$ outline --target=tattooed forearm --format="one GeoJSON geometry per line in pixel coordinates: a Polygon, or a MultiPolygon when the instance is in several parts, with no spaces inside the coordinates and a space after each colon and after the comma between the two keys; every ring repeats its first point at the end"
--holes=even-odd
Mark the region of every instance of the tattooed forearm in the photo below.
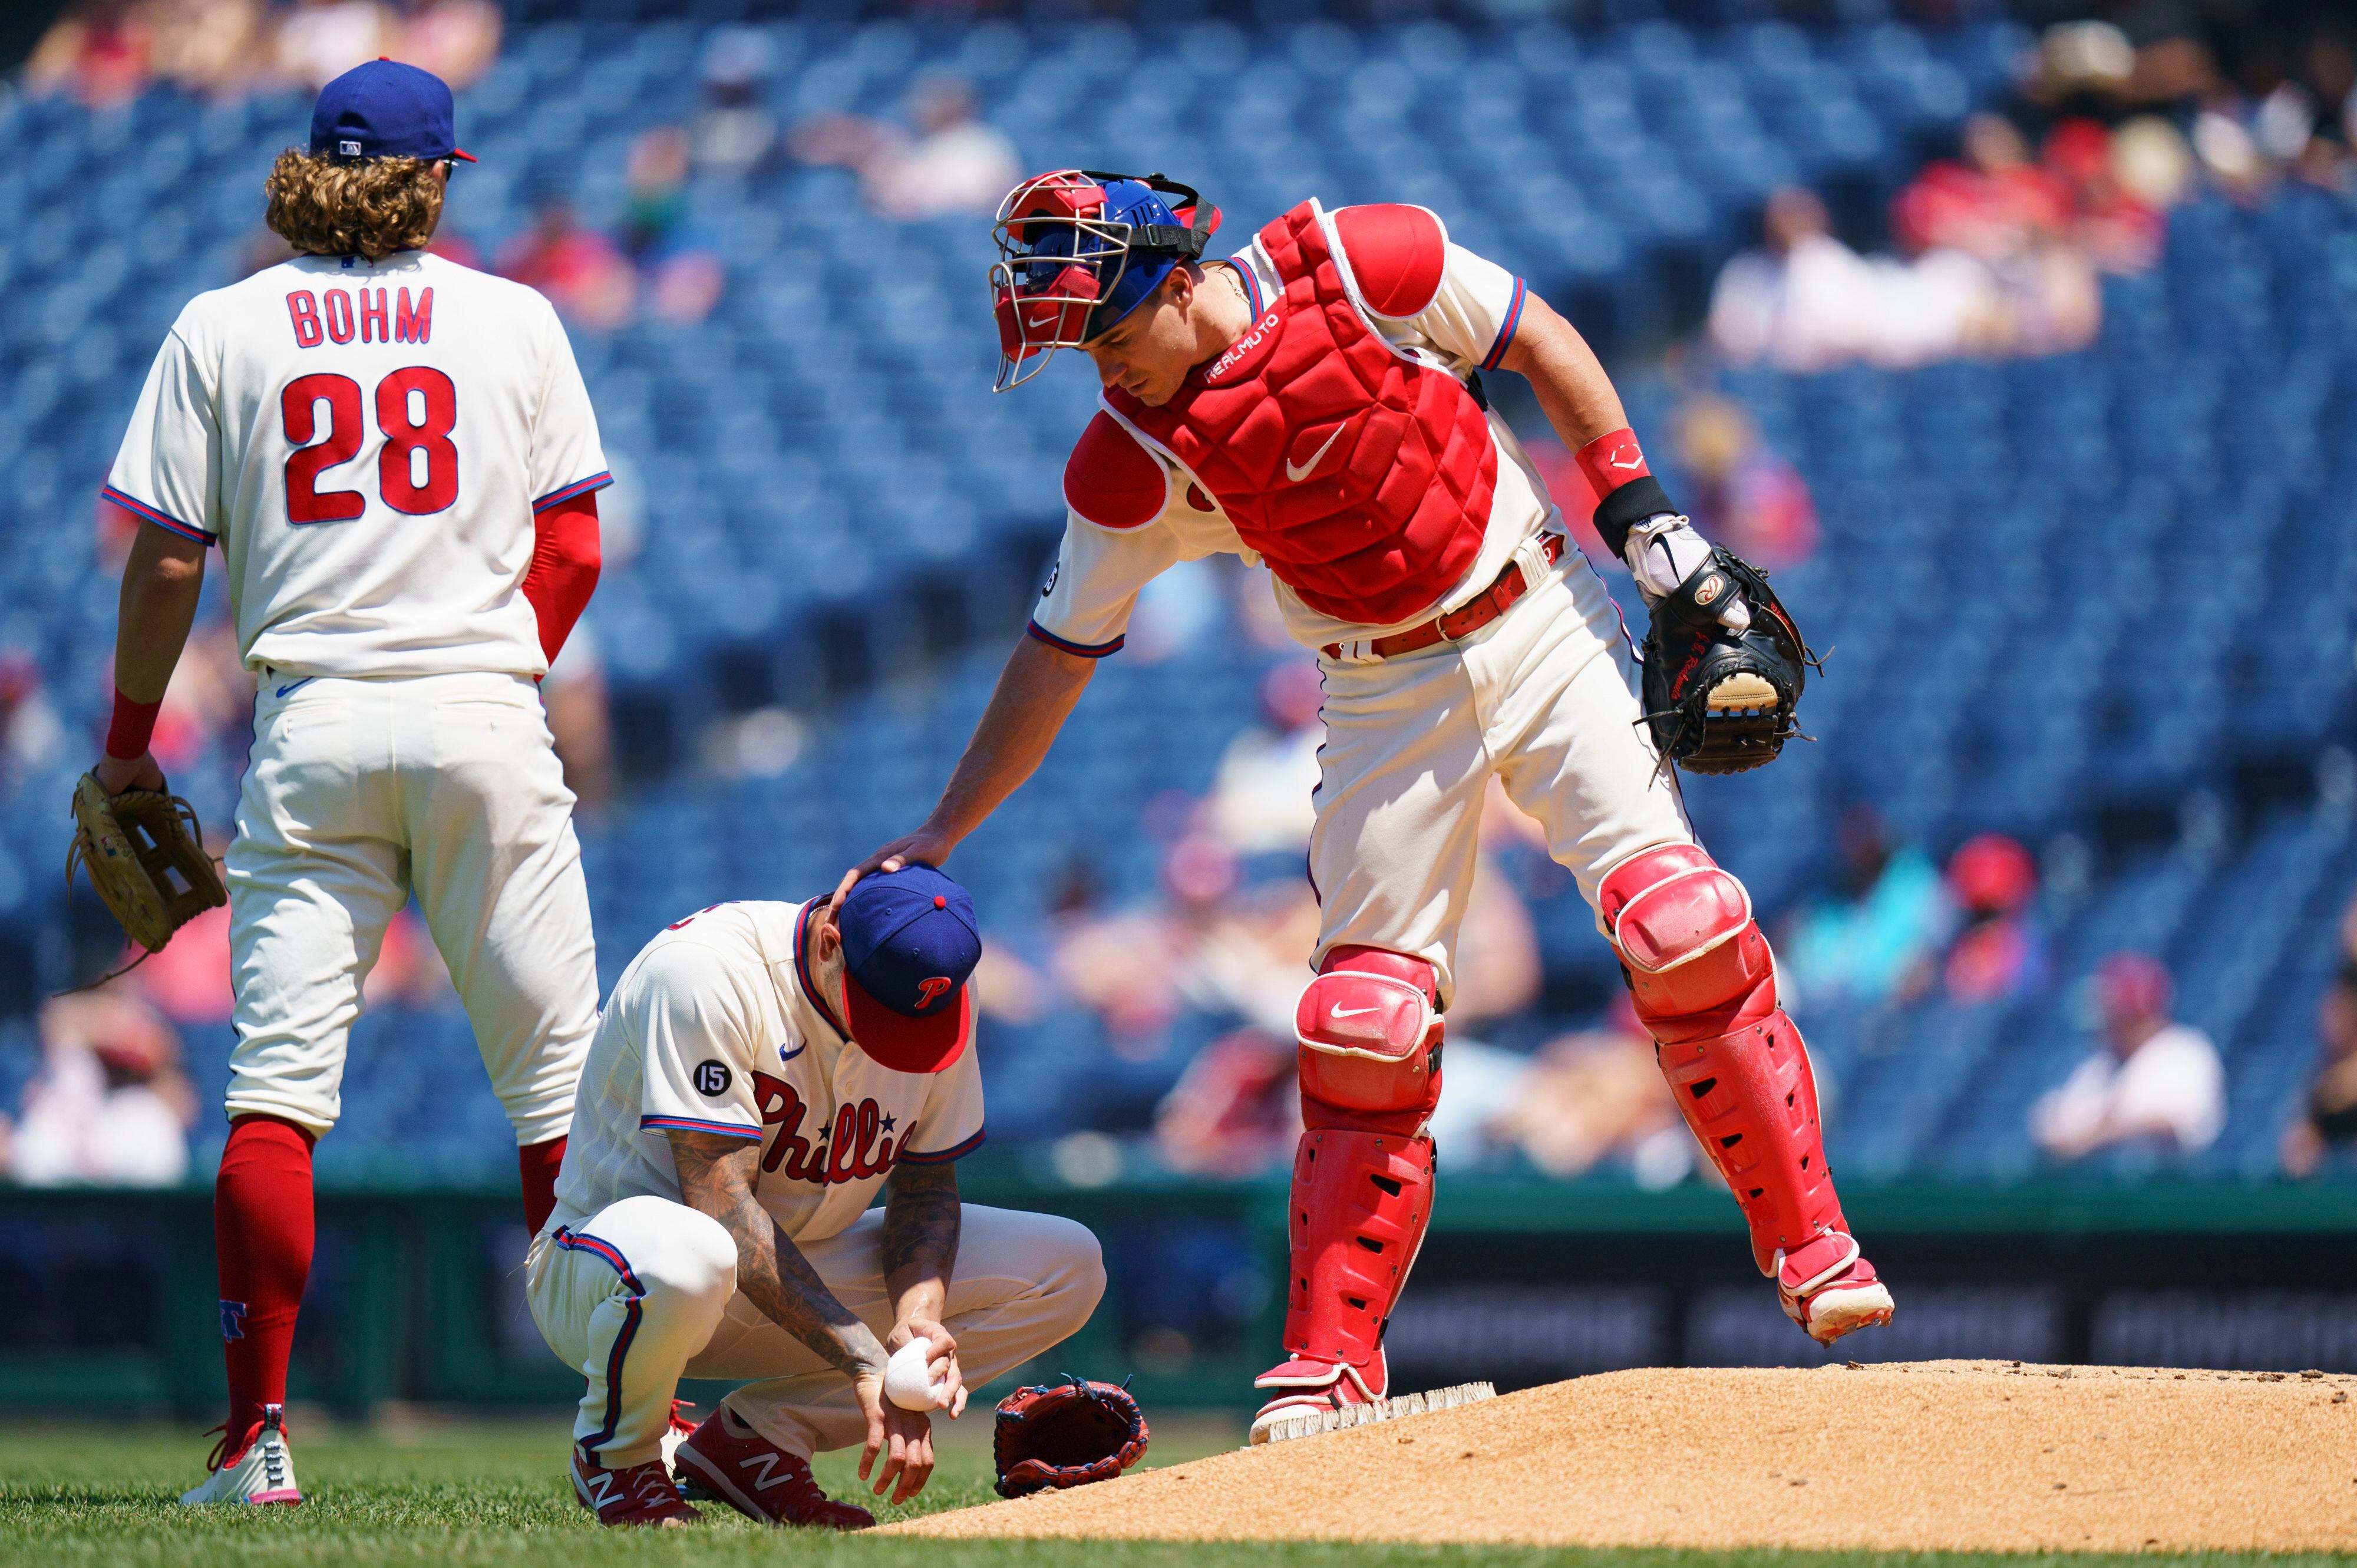
{"type": "MultiPolygon", "coordinates": [[[[962,1210],[953,1165],[897,1165],[888,1179],[880,1249],[888,1293],[896,1305],[896,1315],[905,1316],[909,1292],[926,1287],[928,1296],[945,1296],[958,1250],[962,1210]]],[[[940,1311],[940,1303],[932,1302],[932,1312],[940,1311]]]]}
{"type": "Polygon", "coordinates": [[[756,1142],[672,1129],[668,1133],[685,1204],[717,1219],[729,1232],[737,1247],[737,1289],[766,1315],[845,1374],[881,1373],[887,1355],[873,1331],[838,1301],[789,1238],[781,1234],[756,1197],[761,1145],[756,1142]]]}

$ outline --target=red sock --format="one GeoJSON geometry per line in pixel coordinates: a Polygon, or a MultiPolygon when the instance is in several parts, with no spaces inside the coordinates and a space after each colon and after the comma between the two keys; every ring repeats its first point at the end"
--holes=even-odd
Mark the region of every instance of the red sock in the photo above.
{"type": "Polygon", "coordinates": [[[529,1231],[535,1236],[544,1225],[555,1207],[554,1188],[567,1144],[566,1136],[561,1135],[552,1140],[518,1148],[518,1160],[524,1211],[529,1231]]]}
{"type": "Polygon", "coordinates": [[[285,1121],[259,1115],[236,1119],[224,1149],[216,1187],[215,1223],[221,1320],[230,1392],[225,1462],[242,1453],[248,1437],[262,1420],[264,1405],[285,1403],[291,1340],[314,1251],[313,1135],[285,1121]]]}

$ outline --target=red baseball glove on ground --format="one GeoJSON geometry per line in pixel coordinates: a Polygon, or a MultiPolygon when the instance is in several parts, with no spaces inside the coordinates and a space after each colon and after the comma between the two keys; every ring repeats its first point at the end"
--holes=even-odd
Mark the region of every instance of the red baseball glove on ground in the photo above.
{"type": "Polygon", "coordinates": [[[1141,1457],[1148,1444],[1148,1428],[1137,1403],[1125,1387],[1068,1376],[1061,1382],[1021,1388],[997,1406],[994,1437],[998,1494],[1010,1499],[1048,1488],[1063,1488],[1114,1478],[1141,1457]]]}

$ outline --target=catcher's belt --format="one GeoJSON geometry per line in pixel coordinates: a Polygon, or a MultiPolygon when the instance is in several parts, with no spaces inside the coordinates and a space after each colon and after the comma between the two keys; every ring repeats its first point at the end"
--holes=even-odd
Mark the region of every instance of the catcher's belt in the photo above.
{"type": "Polygon", "coordinates": [[[180,927],[205,910],[227,903],[227,894],[218,869],[202,846],[200,824],[188,800],[160,790],[128,790],[110,797],[92,772],[77,780],[71,808],[77,827],[65,868],[70,890],[76,868],[85,866],[99,897],[132,940],[150,953],[160,951],[180,927]]]}
{"type": "Polygon", "coordinates": [[[1723,547],[1714,547],[1711,561],[1652,608],[1643,654],[1642,687],[1646,720],[1663,758],[1695,775],[1746,771],[1774,760],[1788,739],[1800,733],[1794,720],[1808,666],[1817,661],[1763,574],[1723,547]],[[1731,632],[1717,618],[1728,593],[1738,593],[1751,611],[1750,626],[1741,633],[1731,632]]]}
{"type": "Polygon", "coordinates": [[[1403,632],[1362,642],[1326,644],[1320,650],[1328,659],[1362,662],[1380,660],[1415,651],[1442,641],[1458,640],[1493,621],[1537,585],[1538,576],[1558,561],[1566,545],[1561,534],[1541,533],[1532,548],[1544,564],[1527,572],[1520,550],[1481,593],[1458,609],[1432,618],[1403,632]]]}
{"type": "Polygon", "coordinates": [[[997,1406],[994,1441],[997,1492],[1009,1499],[1049,1488],[1064,1488],[1116,1477],[1144,1454],[1150,1435],[1138,1404],[1124,1387],[1067,1375],[1061,1382],[1021,1388],[997,1406]]]}

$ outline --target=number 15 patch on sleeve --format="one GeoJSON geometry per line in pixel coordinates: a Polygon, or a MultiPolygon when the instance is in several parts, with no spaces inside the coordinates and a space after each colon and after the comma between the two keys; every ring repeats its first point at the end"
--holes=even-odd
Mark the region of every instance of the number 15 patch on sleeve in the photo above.
{"type": "Polygon", "coordinates": [[[733,1083],[733,1076],[729,1068],[718,1059],[707,1059],[698,1064],[694,1072],[694,1082],[698,1092],[708,1098],[719,1098],[727,1094],[733,1083]]]}

